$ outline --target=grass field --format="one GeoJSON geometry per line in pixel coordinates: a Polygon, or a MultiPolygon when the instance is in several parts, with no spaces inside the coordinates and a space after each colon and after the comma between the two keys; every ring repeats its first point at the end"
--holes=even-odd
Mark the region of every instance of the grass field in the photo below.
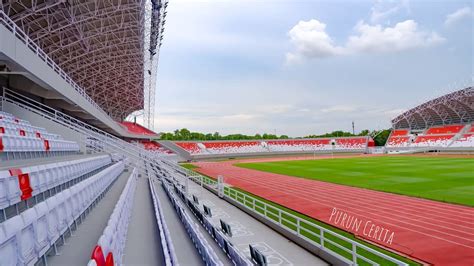
{"type": "Polygon", "coordinates": [[[474,158],[469,158],[397,156],[381,156],[379,157],[322,159],[316,160],[270,162],[254,163],[240,163],[235,166],[263,171],[328,182],[395,193],[465,205],[474,206],[474,158]]]}

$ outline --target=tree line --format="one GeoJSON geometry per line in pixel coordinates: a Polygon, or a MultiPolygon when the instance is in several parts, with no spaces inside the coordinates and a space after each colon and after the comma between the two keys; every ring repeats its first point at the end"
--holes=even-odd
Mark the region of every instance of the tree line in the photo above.
{"type": "MultiPolygon", "coordinates": [[[[178,129],[173,132],[166,132],[160,133],[161,136],[161,140],[184,141],[188,140],[191,141],[199,141],[222,140],[245,140],[268,139],[289,139],[288,135],[282,135],[278,136],[274,134],[267,134],[269,133],[251,135],[237,134],[222,135],[218,132],[205,134],[198,132],[192,132],[185,128],[181,129],[178,129]]],[[[355,134],[339,130],[324,134],[320,135],[308,135],[303,138],[319,138],[342,137],[365,136],[372,136],[377,147],[385,145],[385,143],[390,133],[390,129],[379,131],[371,131],[366,129],[359,132],[361,133],[355,134]]]]}

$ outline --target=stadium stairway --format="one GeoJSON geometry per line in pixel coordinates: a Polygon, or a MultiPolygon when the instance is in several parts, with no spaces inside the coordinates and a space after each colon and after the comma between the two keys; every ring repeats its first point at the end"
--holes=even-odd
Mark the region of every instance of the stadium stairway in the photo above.
{"type": "Polygon", "coordinates": [[[150,190],[148,187],[148,178],[142,177],[137,180],[137,186],[132,208],[132,217],[129,226],[123,259],[124,265],[134,265],[138,264],[145,265],[162,265],[164,261],[163,247],[161,245],[160,233],[156,221],[150,190]]]}
{"type": "Polygon", "coordinates": [[[160,145],[172,151],[182,158],[186,160],[190,160],[192,159],[189,153],[182,148],[171,141],[159,141],[160,145]]]}
{"type": "Polygon", "coordinates": [[[181,222],[171,202],[168,198],[165,191],[161,185],[161,182],[154,180],[152,183],[159,198],[165,222],[168,226],[168,230],[172,236],[182,236],[173,238],[173,246],[179,265],[204,265],[198,252],[194,245],[188,236],[185,228],[181,222]]]}

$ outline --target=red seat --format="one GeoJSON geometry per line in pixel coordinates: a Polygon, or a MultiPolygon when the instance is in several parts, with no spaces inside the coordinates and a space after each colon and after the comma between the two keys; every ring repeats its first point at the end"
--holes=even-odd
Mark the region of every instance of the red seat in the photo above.
{"type": "Polygon", "coordinates": [[[465,125],[447,125],[449,126],[432,127],[427,130],[425,134],[427,135],[436,134],[452,134],[460,132],[464,126],[465,125]]]}
{"type": "Polygon", "coordinates": [[[96,262],[97,266],[104,266],[106,265],[106,261],[105,261],[103,252],[101,246],[97,245],[96,245],[92,252],[91,259],[92,259],[96,262]]]}
{"type": "Polygon", "coordinates": [[[455,136],[452,134],[448,135],[435,135],[431,136],[429,135],[419,136],[415,139],[414,143],[430,142],[435,141],[449,140],[450,139],[455,136]]]}
{"type": "Polygon", "coordinates": [[[402,146],[408,142],[410,138],[409,136],[391,136],[388,141],[387,140],[389,146],[402,146]]]}
{"type": "Polygon", "coordinates": [[[178,142],[174,144],[176,144],[185,150],[192,154],[195,154],[200,153],[200,149],[197,144],[198,143],[192,142],[178,142]]]}
{"type": "Polygon", "coordinates": [[[127,122],[129,121],[124,121],[120,123],[126,127],[128,131],[135,134],[144,135],[156,135],[158,134],[149,129],[137,123],[127,122]]]}
{"type": "Polygon", "coordinates": [[[392,133],[391,137],[392,136],[404,136],[408,135],[409,131],[410,130],[401,129],[397,129],[399,130],[393,130],[392,133]]]}
{"type": "Polygon", "coordinates": [[[111,252],[109,252],[106,259],[105,265],[108,266],[114,266],[114,260],[113,253],[111,252]]]}

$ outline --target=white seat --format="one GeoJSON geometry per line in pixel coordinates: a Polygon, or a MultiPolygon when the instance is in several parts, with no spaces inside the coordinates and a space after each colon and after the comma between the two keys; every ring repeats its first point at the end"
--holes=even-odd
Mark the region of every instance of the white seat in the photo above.
{"type": "Polygon", "coordinates": [[[34,225],[35,237],[35,243],[36,251],[39,257],[45,254],[47,250],[50,246],[48,235],[48,223],[47,216],[49,211],[48,206],[46,202],[42,202],[34,207],[37,216],[37,220],[34,225]]]}
{"type": "Polygon", "coordinates": [[[23,220],[23,227],[20,233],[20,259],[24,264],[28,264],[36,262],[37,258],[36,250],[35,245],[35,235],[33,223],[35,223],[37,219],[36,211],[32,208],[22,213],[21,216],[23,220]]]}
{"type": "Polygon", "coordinates": [[[0,226],[0,265],[10,266],[11,265],[19,265],[19,239],[18,234],[23,224],[22,220],[20,216],[15,216],[2,223],[0,226]]]}
{"type": "Polygon", "coordinates": [[[2,172],[3,178],[0,178],[0,191],[2,191],[2,193],[6,192],[6,197],[1,197],[4,195],[0,195],[0,207],[3,206],[4,208],[17,203],[21,201],[21,195],[22,193],[19,187],[19,183],[18,178],[17,176],[11,176],[9,172],[7,171],[2,172]]]}
{"type": "Polygon", "coordinates": [[[9,204],[8,195],[8,177],[10,177],[10,175],[9,171],[0,171],[0,209],[6,208],[9,204]]]}
{"type": "Polygon", "coordinates": [[[56,196],[47,200],[46,202],[48,206],[47,220],[48,228],[48,239],[51,245],[54,244],[59,237],[60,236],[59,227],[59,222],[58,207],[57,209],[58,203],[57,198],[56,196]]]}
{"type": "Polygon", "coordinates": [[[111,253],[110,244],[110,240],[107,235],[106,237],[104,234],[99,238],[98,243],[98,245],[101,246],[104,256],[105,258],[110,251],[111,253]]]}

